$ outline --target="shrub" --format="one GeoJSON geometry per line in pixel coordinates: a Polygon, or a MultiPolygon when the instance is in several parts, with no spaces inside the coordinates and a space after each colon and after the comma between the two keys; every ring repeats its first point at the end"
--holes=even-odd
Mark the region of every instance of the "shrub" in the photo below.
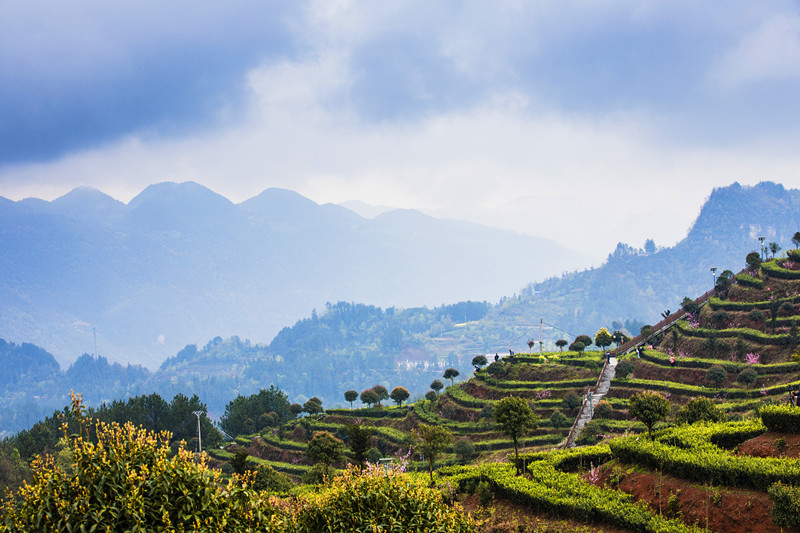
{"type": "Polygon", "coordinates": [[[284,493],[288,491],[296,485],[286,476],[277,472],[270,465],[260,465],[256,473],[252,486],[253,490],[284,493]]]}
{"type": "Polygon", "coordinates": [[[593,445],[600,441],[602,437],[601,434],[602,429],[598,421],[593,420],[587,423],[583,428],[579,436],[576,440],[576,444],[581,445],[593,445]]]}
{"type": "Polygon", "coordinates": [[[708,382],[713,384],[718,387],[728,379],[728,373],[722,366],[718,365],[714,365],[708,370],[706,374],[706,378],[708,382]]]}
{"type": "Polygon", "coordinates": [[[561,403],[562,407],[571,411],[581,406],[582,402],[582,398],[578,395],[574,393],[570,393],[565,395],[561,403]]]}
{"type": "Polygon", "coordinates": [[[739,373],[737,377],[737,381],[745,385],[749,385],[753,383],[757,379],[758,375],[756,371],[752,368],[749,367],[744,369],[739,373]]]}
{"type": "Polygon", "coordinates": [[[493,376],[503,376],[506,372],[505,366],[500,361],[495,361],[490,364],[487,369],[488,373],[493,376]]]}
{"type": "Polygon", "coordinates": [[[749,319],[754,322],[761,322],[763,321],[765,316],[763,312],[764,311],[762,311],[758,309],[753,309],[748,315],[749,319]]]}
{"type": "Polygon", "coordinates": [[[787,405],[766,405],[759,410],[759,415],[764,425],[771,431],[785,433],[800,433],[800,409],[787,405]]]}
{"type": "Polygon", "coordinates": [[[767,492],[773,504],[772,514],[773,522],[781,528],[800,525],[800,487],[789,485],[785,485],[779,482],[769,486],[767,492]]]}
{"type": "Polygon", "coordinates": [[[249,488],[242,478],[235,476],[226,484],[221,481],[220,472],[208,468],[206,454],[196,455],[180,447],[176,455],[170,456],[168,431],[157,434],[131,424],[103,423],[85,417],[80,396],[73,396],[72,413],[80,418],[79,433],[68,438],[72,456],[72,466],[67,470],[50,456],[34,459],[32,484],[21,487],[17,499],[4,500],[2,512],[7,532],[44,531],[223,531],[268,530],[277,518],[275,510],[263,496],[249,488]]]}
{"type": "Polygon", "coordinates": [[[630,361],[626,359],[618,363],[615,370],[615,377],[623,379],[627,378],[634,370],[634,364],[630,361]]]}
{"type": "Polygon", "coordinates": [[[600,419],[608,419],[612,418],[613,414],[613,408],[609,402],[605,400],[601,400],[598,404],[594,409],[594,417],[600,419]]]}
{"type": "Polygon", "coordinates": [[[568,418],[558,410],[555,410],[550,418],[550,423],[553,428],[557,429],[567,427],[571,425],[568,418]]]}
{"type": "Polygon", "coordinates": [[[722,414],[711,399],[703,397],[696,397],[689,401],[685,407],[679,411],[677,418],[680,423],[691,424],[698,422],[718,422],[722,420],[722,414]]]}
{"type": "Polygon", "coordinates": [[[493,501],[494,497],[493,492],[491,487],[487,481],[481,481],[477,486],[476,492],[479,498],[481,505],[485,507],[489,506],[493,501]]]}
{"type": "Polygon", "coordinates": [[[443,499],[441,492],[424,487],[402,471],[402,467],[396,467],[387,471],[376,465],[370,465],[364,472],[352,466],[336,477],[329,489],[318,496],[309,498],[306,505],[297,514],[297,523],[299,531],[377,531],[380,526],[382,531],[419,531],[449,533],[473,532],[475,529],[467,515],[460,512],[458,508],[448,506],[443,499]]]}

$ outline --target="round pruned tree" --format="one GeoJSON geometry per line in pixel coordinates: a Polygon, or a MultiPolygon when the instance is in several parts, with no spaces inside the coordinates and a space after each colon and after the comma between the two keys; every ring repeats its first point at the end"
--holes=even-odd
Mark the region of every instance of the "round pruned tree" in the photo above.
{"type": "Polygon", "coordinates": [[[575,351],[579,353],[580,353],[584,352],[585,346],[582,342],[575,341],[569,346],[569,350],[571,351],[575,351]]]}
{"type": "Polygon", "coordinates": [[[723,418],[723,414],[714,403],[711,399],[703,397],[694,397],[678,413],[676,418],[679,423],[687,424],[691,424],[702,421],[707,422],[720,422],[723,418]]]}
{"type": "Polygon", "coordinates": [[[532,351],[533,349],[534,344],[535,346],[535,341],[531,339],[531,340],[528,341],[527,344],[529,347],[529,351],[532,351]]]}
{"type": "Polygon", "coordinates": [[[363,403],[367,404],[368,407],[378,403],[380,399],[377,393],[372,389],[367,389],[361,393],[360,398],[363,403]]]}
{"type": "Polygon", "coordinates": [[[494,419],[502,431],[511,437],[514,445],[517,474],[520,474],[518,447],[518,440],[525,435],[528,431],[535,430],[538,426],[539,418],[533,411],[526,400],[522,398],[512,396],[508,396],[497,402],[494,412],[494,419]]]}
{"type": "Polygon", "coordinates": [[[371,438],[376,432],[376,428],[360,423],[351,423],[344,426],[348,437],[348,446],[353,454],[353,460],[360,468],[364,468],[368,453],[371,447],[371,438]]]}
{"type": "Polygon", "coordinates": [[[587,335],[583,334],[582,335],[578,335],[575,339],[574,343],[582,343],[584,347],[584,349],[589,347],[592,345],[593,341],[591,337],[587,335]]]}
{"type": "Polygon", "coordinates": [[[746,265],[751,272],[757,271],[760,266],[762,261],[760,253],[757,251],[753,251],[748,253],[746,257],[746,265]]]}
{"type": "Polygon", "coordinates": [[[443,383],[440,380],[436,379],[430,384],[430,388],[438,395],[440,392],[444,387],[443,383]]]}
{"type": "Polygon", "coordinates": [[[655,392],[644,391],[629,398],[629,416],[634,417],[646,425],[648,431],[648,435],[652,440],[652,430],[655,424],[664,419],[670,413],[670,404],[668,400],[661,395],[655,392]]]}
{"type": "Polygon", "coordinates": [[[792,239],[791,239],[796,248],[800,248],[800,230],[793,235],[792,239]]]}
{"type": "Polygon", "coordinates": [[[488,364],[488,362],[487,358],[483,355],[477,355],[479,356],[475,356],[472,360],[472,365],[480,369],[488,364]]]}
{"type": "Polygon", "coordinates": [[[409,392],[405,387],[397,386],[392,390],[390,394],[390,398],[395,402],[396,402],[398,406],[401,406],[403,401],[407,400],[410,396],[409,392]]]}
{"type": "Polygon", "coordinates": [[[379,406],[381,401],[386,400],[390,398],[388,390],[382,385],[378,384],[374,386],[373,385],[372,389],[378,396],[378,404],[379,406]]]}
{"type": "Polygon", "coordinates": [[[595,333],[594,344],[599,347],[603,350],[612,344],[613,340],[612,336],[606,328],[603,327],[595,333]]]}
{"type": "Polygon", "coordinates": [[[561,352],[563,351],[563,347],[567,346],[569,344],[568,341],[567,341],[563,339],[558,339],[555,344],[559,349],[560,353],[561,352]]]}
{"type": "Polygon", "coordinates": [[[460,373],[457,369],[453,368],[449,368],[447,369],[446,369],[443,375],[444,379],[448,379],[451,381],[451,385],[454,385],[454,379],[460,375],[460,373]]]}
{"type": "Polygon", "coordinates": [[[344,393],[344,397],[346,401],[350,403],[350,408],[352,409],[353,408],[352,403],[358,399],[358,392],[354,390],[349,390],[344,393]]]}
{"type": "Polygon", "coordinates": [[[780,245],[776,242],[770,242],[769,245],[769,249],[772,254],[772,258],[774,259],[776,254],[782,249],[780,245]]]}
{"type": "Polygon", "coordinates": [[[311,415],[322,413],[324,410],[322,405],[322,401],[317,397],[313,397],[306,401],[303,405],[303,411],[311,415]]]}

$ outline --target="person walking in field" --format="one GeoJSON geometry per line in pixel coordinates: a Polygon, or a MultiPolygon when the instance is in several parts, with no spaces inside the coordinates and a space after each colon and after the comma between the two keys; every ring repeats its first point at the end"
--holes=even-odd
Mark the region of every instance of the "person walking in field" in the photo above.
{"type": "Polygon", "coordinates": [[[674,367],[675,365],[675,359],[674,355],[671,355],[670,358],[670,363],[671,367],[674,367]]]}

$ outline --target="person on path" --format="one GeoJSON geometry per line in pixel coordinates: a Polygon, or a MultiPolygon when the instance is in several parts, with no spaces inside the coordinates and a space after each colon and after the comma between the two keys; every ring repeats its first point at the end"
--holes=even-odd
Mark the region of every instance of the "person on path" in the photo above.
{"type": "Polygon", "coordinates": [[[641,356],[644,350],[644,346],[642,345],[640,345],[637,349],[637,358],[641,358],[641,356]]]}
{"type": "Polygon", "coordinates": [[[610,363],[611,354],[610,352],[606,352],[605,357],[606,355],[607,363],[611,364],[610,363]]]}
{"type": "Polygon", "coordinates": [[[673,368],[675,365],[675,359],[674,355],[671,355],[670,358],[670,364],[673,368]]]}

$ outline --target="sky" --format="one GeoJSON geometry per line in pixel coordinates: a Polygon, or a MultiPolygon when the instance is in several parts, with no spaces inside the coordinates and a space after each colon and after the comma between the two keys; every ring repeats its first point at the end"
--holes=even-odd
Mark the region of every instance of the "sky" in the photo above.
{"type": "Polygon", "coordinates": [[[554,240],[599,261],[621,240],[639,248],[650,237],[661,247],[682,240],[711,190],[737,182],[749,186],[767,180],[800,189],[800,2],[733,0],[724,3],[693,0],[459,1],[206,1],[0,0],[0,195],[16,201],[30,196],[51,200],[79,186],[94,187],[126,203],[152,182],[192,180],[240,203],[271,186],[292,189],[319,203],[355,201],[376,205],[418,209],[435,216],[468,220],[554,240]]]}

